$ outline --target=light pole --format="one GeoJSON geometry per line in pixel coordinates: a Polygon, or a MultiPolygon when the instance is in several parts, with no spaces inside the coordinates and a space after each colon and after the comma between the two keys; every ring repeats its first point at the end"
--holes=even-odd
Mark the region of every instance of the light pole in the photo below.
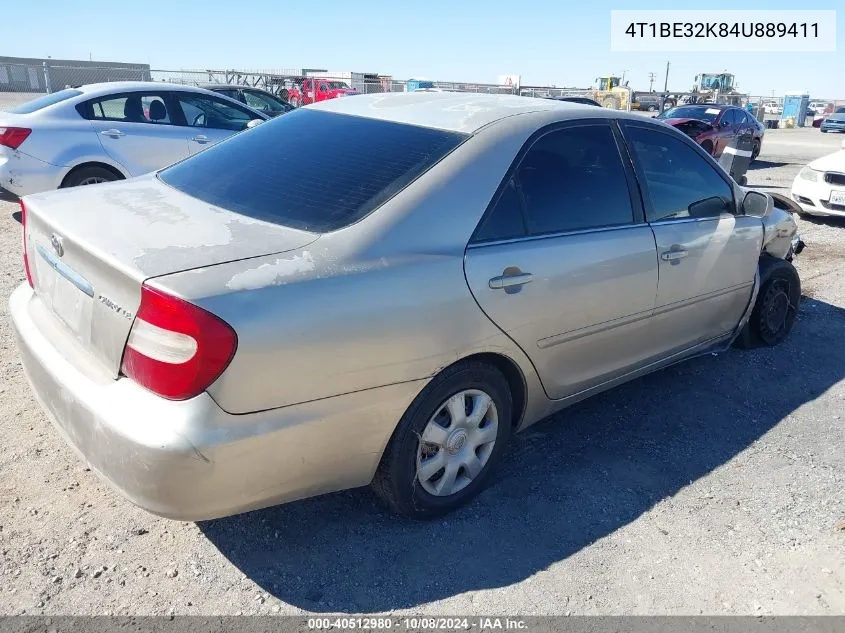
{"type": "Polygon", "coordinates": [[[650,72],[649,75],[649,92],[653,92],[653,85],[656,76],[654,72],[650,72]]]}

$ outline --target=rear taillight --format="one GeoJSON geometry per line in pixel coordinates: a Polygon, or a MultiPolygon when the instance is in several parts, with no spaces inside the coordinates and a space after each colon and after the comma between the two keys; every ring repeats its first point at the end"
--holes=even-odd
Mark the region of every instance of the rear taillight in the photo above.
{"type": "Polygon", "coordinates": [[[198,395],[216,380],[229,364],[237,347],[237,337],[233,329],[224,321],[202,308],[143,284],[141,291],[141,302],[124,351],[122,373],[144,387],[165,398],[176,400],[184,400],[198,395]]]}
{"type": "Polygon", "coordinates": [[[34,288],[34,284],[33,282],[28,259],[26,224],[26,209],[22,200],[20,200],[21,214],[21,222],[23,229],[23,258],[26,276],[30,287],[34,288]]]}
{"type": "Polygon", "coordinates": [[[8,147],[12,149],[17,149],[31,133],[32,130],[27,128],[7,127],[0,127],[0,145],[8,147]]]}

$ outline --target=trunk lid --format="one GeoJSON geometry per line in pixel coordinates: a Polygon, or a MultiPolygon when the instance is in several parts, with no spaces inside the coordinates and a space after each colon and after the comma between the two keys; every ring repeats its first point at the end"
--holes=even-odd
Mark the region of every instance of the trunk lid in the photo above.
{"type": "Polygon", "coordinates": [[[145,280],[162,275],[301,248],[317,239],[319,235],[249,218],[203,202],[179,192],[162,183],[153,174],[129,181],[81,187],[25,197],[27,253],[36,294],[73,337],[115,377],[119,374],[123,351],[140,299],[140,289],[145,280]]]}

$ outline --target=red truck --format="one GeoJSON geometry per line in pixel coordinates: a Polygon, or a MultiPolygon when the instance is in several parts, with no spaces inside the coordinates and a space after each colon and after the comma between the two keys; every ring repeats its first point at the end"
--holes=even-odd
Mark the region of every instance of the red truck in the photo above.
{"type": "Polygon", "coordinates": [[[289,103],[295,107],[338,97],[358,94],[358,91],[350,87],[346,82],[321,78],[306,78],[288,89],[287,99],[289,103]],[[314,93],[314,84],[316,84],[316,99],[314,93]]]}

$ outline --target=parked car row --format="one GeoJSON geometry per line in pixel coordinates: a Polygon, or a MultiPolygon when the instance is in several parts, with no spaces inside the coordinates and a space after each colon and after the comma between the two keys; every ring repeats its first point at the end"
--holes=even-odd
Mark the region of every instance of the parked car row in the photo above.
{"type": "MultiPolygon", "coordinates": [[[[633,114],[549,99],[457,93],[385,94],[326,100],[273,119],[217,144],[210,134],[231,135],[268,116],[210,91],[125,85],[65,92],[14,116],[13,125],[33,128],[7,159],[56,129],[69,136],[65,144],[123,156],[121,146],[147,142],[158,132],[176,147],[204,135],[211,147],[158,171],[128,180],[26,196],[21,200],[25,280],[10,298],[10,313],[27,378],[53,423],[100,475],[134,503],[162,516],[193,520],[217,517],[368,483],[393,511],[415,518],[437,517],[469,501],[489,483],[512,434],[579,400],[676,362],[729,347],[774,346],[788,337],[802,293],[794,266],[796,222],[766,194],[739,186],[696,141],[667,124],[633,114]]],[[[709,123],[717,131],[734,109],[719,109],[709,123]]],[[[696,121],[697,112],[676,112],[674,120],[696,121]]]]}

